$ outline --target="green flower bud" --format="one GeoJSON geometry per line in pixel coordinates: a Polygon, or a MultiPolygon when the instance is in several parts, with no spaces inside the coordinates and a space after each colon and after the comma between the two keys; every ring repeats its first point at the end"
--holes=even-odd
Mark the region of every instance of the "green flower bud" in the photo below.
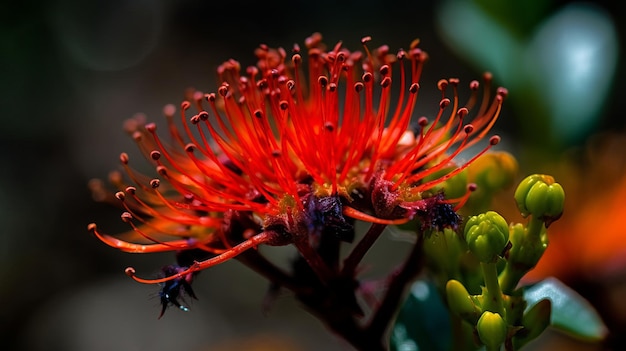
{"type": "Polygon", "coordinates": [[[451,311],[472,324],[476,323],[481,314],[481,310],[474,302],[471,296],[463,284],[457,280],[449,280],[446,285],[446,293],[448,305],[451,311]]]}
{"type": "Polygon", "coordinates": [[[493,313],[485,310],[478,321],[476,328],[480,339],[485,345],[488,350],[499,350],[501,345],[505,342],[507,335],[507,325],[503,318],[497,313],[493,313]]]}
{"type": "Polygon", "coordinates": [[[487,263],[494,262],[505,248],[508,242],[509,234],[509,228],[505,219],[496,212],[492,211],[486,213],[470,217],[466,224],[464,234],[470,251],[477,257],[480,262],[487,263]]]}
{"type": "Polygon", "coordinates": [[[560,217],[563,211],[565,195],[562,186],[555,182],[553,176],[536,174],[527,177],[519,184],[514,196],[519,210],[524,217],[532,215],[546,222],[546,226],[560,217]]]}
{"type": "Polygon", "coordinates": [[[518,164],[515,158],[511,154],[504,152],[491,151],[481,156],[473,162],[467,169],[468,174],[467,177],[468,182],[476,184],[476,188],[472,193],[466,204],[461,209],[462,213],[470,215],[481,213],[491,209],[495,195],[513,185],[518,172],[518,164]]]}
{"type": "Polygon", "coordinates": [[[501,190],[512,186],[519,167],[516,159],[510,153],[504,152],[490,152],[481,156],[470,165],[468,169],[468,175],[470,180],[478,185],[478,189],[484,189],[490,193],[494,191],[501,190]]]}

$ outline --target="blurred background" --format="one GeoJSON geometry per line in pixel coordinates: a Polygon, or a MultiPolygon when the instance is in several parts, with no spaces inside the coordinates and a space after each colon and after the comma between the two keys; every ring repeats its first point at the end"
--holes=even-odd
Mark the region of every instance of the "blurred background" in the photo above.
{"type": "MultiPolygon", "coordinates": [[[[418,38],[430,57],[423,75],[417,113],[431,114],[439,99],[435,86],[439,78],[458,77],[466,83],[491,70],[497,84],[506,86],[510,92],[496,129],[505,142],[499,147],[518,155],[522,175],[534,172],[553,173],[569,195],[563,219],[555,224],[553,245],[531,280],[554,274],[592,301],[614,334],[606,345],[584,344],[551,332],[529,347],[539,350],[563,346],[594,350],[616,349],[626,328],[626,226],[626,160],[624,68],[622,64],[626,14],[615,1],[576,2],[535,0],[513,3],[492,0],[400,1],[280,1],[243,4],[194,0],[121,0],[103,1],[48,0],[0,3],[0,302],[0,339],[5,350],[225,350],[240,349],[305,350],[346,350],[350,347],[330,334],[287,295],[279,297],[267,313],[262,307],[267,282],[233,261],[202,273],[194,286],[200,301],[194,301],[188,314],[171,310],[159,321],[158,287],[136,284],[122,273],[129,264],[144,272],[155,272],[173,259],[168,255],[130,255],[110,249],[86,232],[87,224],[94,221],[113,232],[127,229],[119,219],[120,210],[93,201],[86,185],[91,178],[104,178],[117,167],[119,152],[135,153],[135,145],[121,129],[124,120],[141,111],[151,120],[162,124],[161,109],[167,103],[179,104],[187,87],[214,92],[217,64],[234,57],[245,66],[256,63],[252,51],[261,43],[288,48],[319,31],[330,46],[340,40],[350,49],[359,50],[361,36],[373,36],[371,47],[388,44],[393,52],[418,38]]],[[[389,249],[403,245],[386,238],[389,249]]],[[[510,206],[503,204],[501,210],[514,216],[510,206]]]]}

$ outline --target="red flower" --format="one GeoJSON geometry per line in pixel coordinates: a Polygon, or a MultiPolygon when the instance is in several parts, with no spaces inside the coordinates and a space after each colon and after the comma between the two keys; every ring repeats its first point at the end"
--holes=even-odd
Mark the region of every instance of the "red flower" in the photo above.
{"type": "MultiPolygon", "coordinates": [[[[431,121],[424,117],[413,120],[422,68],[427,56],[414,41],[408,49],[392,54],[385,45],[371,52],[366,45],[370,38],[362,39],[363,51],[350,52],[339,43],[327,51],[318,33],[306,39],[307,61],[297,44],[290,58],[284,48],[272,49],[262,45],[255,51],[259,64],[244,69],[234,60],[225,61],[217,70],[221,84],[215,93],[194,92],[180,107],[181,129],[174,120],[175,109],[172,105],[165,108],[170,138],[167,142],[158,134],[156,125],[135,117],[125,125],[148,159],[156,166],[159,179],[151,179],[130,169],[128,155],[122,153],[121,162],[134,185],[124,184],[118,175],[112,181],[120,189],[115,195],[126,209],[121,218],[133,228],[123,240],[104,234],[93,223],[89,227],[104,243],[128,252],[149,252],[198,249],[208,252],[210,258],[190,264],[188,268],[172,276],[154,280],[137,279],[131,267],[127,272],[140,282],[161,282],[176,279],[226,260],[260,244],[275,245],[294,244],[320,276],[332,274],[315,252],[316,242],[329,233],[350,233],[353,220],[362,220],[382,226],[403,223],[422,214],[438,227],[456,225],[454,211],[463,204],[469,194],[457,199],[449,199],[441,195],[429,199],[443,182],[457,174],[498,141],[499,137],[492,137],[484,149],[467,162],[450,168],[458,154],[483,139],[497,119],[507,90],[500,88],[492,100],[489,96],[491,77],[486,75],[482,101],[470,124],[465,121],[478,100],[479,82],[473,81],[469,85],[473,95],[463,107],[457,93],[458,79],[440,80],[438,86],[442,93],[438,113],[431,121]],[[453,169],[441,177],[425,181],[444,169],[453,169]],[[447,219],[433,218],[433,213],[443,213],[447,219]],[[398,99],[392,99],[393,86],[397,88],[398,99]],[[234,217],[239,230],[233,230],[234,217]]],[[[91,184],[96,194],[105,194],[101,183],[91,184]]],[[[337,236],[351,242],[353,235],[337,236]]]]}

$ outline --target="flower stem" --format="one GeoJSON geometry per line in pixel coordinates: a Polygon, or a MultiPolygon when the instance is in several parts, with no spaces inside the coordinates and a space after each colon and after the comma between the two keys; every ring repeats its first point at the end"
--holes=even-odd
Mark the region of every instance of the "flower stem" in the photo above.
{"type": "Polygon", "coordinates": [[[527,234],[529,238],[538,242],[540,241],[540,237],[544,224],[544,222],[532,216],[529,221],[529,222],[527,226],[527,234]]]}
{"type": "Polygon", "coordinates": [[[344,261],[344,265],[341,274],[343,276],[353,276],[356,268],[363,258],[367,252],[372,246],[386,227],[386,225],[384,224],[373,223],[363,237],[354,248],[349,255],[344,261]]]}
{"type": "Polygon", "coordinates": [[[392,275],[387,291],[367,328],[368,332],[377,335],[384,335],[390,323],[392,318],[401,302],[403,302],[402,296],[405,291],[407,286],[412,282],[422,269],[424,260],[423,247],[424,236],[419,233],[418,238],[405,262],[401,269],[392,275]]]}
{"type": "Polygon", "coordinates": [[[301,255],[306,261],[310,267],[315,273],[320,281],[325,285],[328,285],[329,283],[336,275],[329,267],[326,263],[314,248],[310,244],[307,239],[303,240],[299,240],[294,243],[301,255]]]}
{"type": "Polygon", "coordinates": [[[499,284],[496,264],[495,262],[485,263],[481,262],[481,265],[483,272],[486,291],[485,290],[483,310],[499,314],[505,318],[505,312],[501,289],[499,284]]]}

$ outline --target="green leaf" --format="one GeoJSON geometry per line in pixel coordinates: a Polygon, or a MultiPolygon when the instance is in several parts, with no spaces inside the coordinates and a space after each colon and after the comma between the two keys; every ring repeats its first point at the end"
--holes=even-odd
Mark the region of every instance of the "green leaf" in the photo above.
{"type": "Polygon", "coordinates": [[[589,341],[600,341],[606,337],[608,330],[604,323],[592,305],[580,295],[557,279],[553,278],[548,278],[540,282],[524,288],[524,296],[529,306],[533,306],[542,299],[547,298],[552,302],[551,326],[556,329],[581,339],[589,341]]]}
{"type": "Polygon", "coordinates": [[[407,298],[399,313],[391,334],[390,343],[390,350],[395,351],[409,351],[428,350],[439,351],[450,350],[451,344],[451,329],[448,311],[435,287],[432,283],[421,280],[416,282],[412,285],[410,293],[407,298]]]}

